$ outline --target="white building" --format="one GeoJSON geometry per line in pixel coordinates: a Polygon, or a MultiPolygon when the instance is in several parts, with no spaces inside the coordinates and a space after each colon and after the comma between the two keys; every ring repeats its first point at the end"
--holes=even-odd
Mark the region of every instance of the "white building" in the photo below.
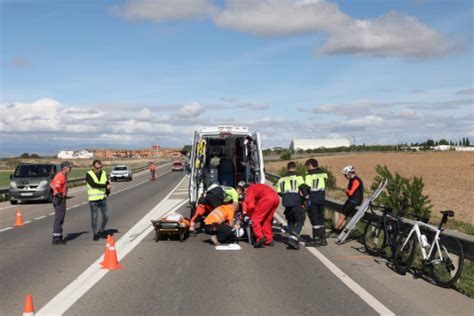
{"type": "Polygon", "coordinates": [[[349,139],[345,138],[336,138],[332,139],[293,139],[290,145],[290,150],[296,151],[300,150],[304,150],[322,148],[350,147],[350,143],[349,139]]]}
{"type": "Polygon", "coordinates": [[[451,150],[451,146],[449,145],[437,145],[436,147],[435,145],[433,149],[436,151],[447,151],[451,150]]]}
{"type": "Polygon", "coordinates": [[[468,152],[474,151],[474,147],[462,146],[457,146],[453,148],[457,151],[470,151],[468,152]]]}
{"type": "Polygon", "coordinates": [[[66,150],[59,151],[58,156],[57,154],[58,159],[90,159],[94,157],[94,152],[87,150],[89,149],[86,149],[78,151],[66,150]]]}

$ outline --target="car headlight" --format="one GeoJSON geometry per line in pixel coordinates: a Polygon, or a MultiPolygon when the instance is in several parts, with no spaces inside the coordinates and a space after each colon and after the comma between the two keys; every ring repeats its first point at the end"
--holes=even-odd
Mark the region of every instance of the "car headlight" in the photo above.
{"type": "Polygon", "coordinates": [[[48,185],[48,181],[44,180],[42,180],[39,184],[38,188],[39,186],[39,188],[43,188],[47,186],[48,185]]]}
{"type": "Polygon", "coordinates": [[[10,188],[16,189],[17,187],[16,182],[15,181],[11,181],[10,184],[10,188]]]}

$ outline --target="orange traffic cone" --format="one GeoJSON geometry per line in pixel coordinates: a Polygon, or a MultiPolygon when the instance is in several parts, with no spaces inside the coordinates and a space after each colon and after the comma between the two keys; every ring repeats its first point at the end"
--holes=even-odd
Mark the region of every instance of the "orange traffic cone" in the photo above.
{"type": "Polygon", "coordinates": [[[106,246],[105,250],[104,259],[100,264],[102,266],[103,266],[105,262],[109,260],[109,258],[108,258],[110,254],[109,247],[111,246],[115,246],[114,243],[113,239],[111,235],[108,235],[107,237],[106,246]]]}
{"type": "Polygon", "coordinates": [[[122,267],[119,263],[117,257],[117,255],[114,242],[112,237],[110,237],[110,245],[106,251],[104,257],[104,261],[102,266],[102,270],[103,269],[113,270],[122,269],[122,267]]]}
{"type": "Polygon", "coordinates": [[[20,208],[17,209],[16,220],[15,227],[21,226],[25,226],[24,225],[21,212],[20,209],[20,208]]]}
{"type": "Polygon", "coordinates": [[[24,309],[23,314],[23,316],[34,316],[35,314],[33,303],[32,295],[28,294],[25,299],[24,309]]]}

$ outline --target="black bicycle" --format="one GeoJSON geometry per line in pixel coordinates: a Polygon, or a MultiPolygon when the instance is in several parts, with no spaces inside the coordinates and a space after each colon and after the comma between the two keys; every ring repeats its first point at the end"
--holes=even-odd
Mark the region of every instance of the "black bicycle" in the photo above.
{"type": "Polygon", "coordinates": [[[373,212],[374,208],[383,210],[383,213],[380,219],[376,218],[373,218],[368,221],[364,229],[363,242],[367,253],[374,256],[383,256],[387,254],[386,249],[388,246],[391,251],[390,257],[393,259],[396,251],[398,236],[401,230],[402,224],[401,218],[404,211],[405,207],[395,215],[392,214],[392,209],[387,207],[371,205],[371,211],[373,212]]]}

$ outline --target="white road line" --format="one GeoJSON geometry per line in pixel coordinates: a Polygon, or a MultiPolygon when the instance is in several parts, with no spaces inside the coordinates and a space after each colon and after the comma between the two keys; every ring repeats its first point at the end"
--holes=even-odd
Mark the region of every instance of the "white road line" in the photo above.
{"type": "MultiPolygon", "coordinates": [[[[109,270],[101,269],[99,263],[103,260],[103,256],[101,256],[79,276],[38,311],[36,315],[60,315],[64,313],[90,289],[106,275],[109,270]]],[[[184,179],[159,203],[124,235],[116,243],[116,247],[119,261],[121,260],[141,242],[149,233],[153,231],[153,227],[151,223],[151,219],[157,219],[168,213],[178,209],[188,201],[185,199],[170,199],[171,196],[184,179]]]]}
{"type": "MultiPolygon", "coordinates": [[[[306,249],[318,259],[337,277],[350,289],[356,294],[377,312],[381,315],[395,315],[395,314],[353,280],[326,257],[319,251],[313,247],[306,247],[306,249]]],[[[280,223],[287,224],[285,220],[277,213],[273,216],[275,216],[280,223]]]]}
{"type": "Polygon", "coordinates": [[[39,216],[41,217],[37,217],[33,220],[40,220],[44,218],[46,218],[46,216],[39,216]]]}
{"type": "Polygon", "coordinates": [[[0,232],[3,232],[14,228],[12,227],[5,227],[7,228],[0,229],[0,232]]]}
{"type": "Polygon", "coordinates": [[[56,214],[53,212],[47,214],[50,216],[56,214]]]}
{"type": "Polygon", "coordinates": [[[28,224],[32,222],[33,221],[27,221],[23,222],[23,224],[28,224]]]}

